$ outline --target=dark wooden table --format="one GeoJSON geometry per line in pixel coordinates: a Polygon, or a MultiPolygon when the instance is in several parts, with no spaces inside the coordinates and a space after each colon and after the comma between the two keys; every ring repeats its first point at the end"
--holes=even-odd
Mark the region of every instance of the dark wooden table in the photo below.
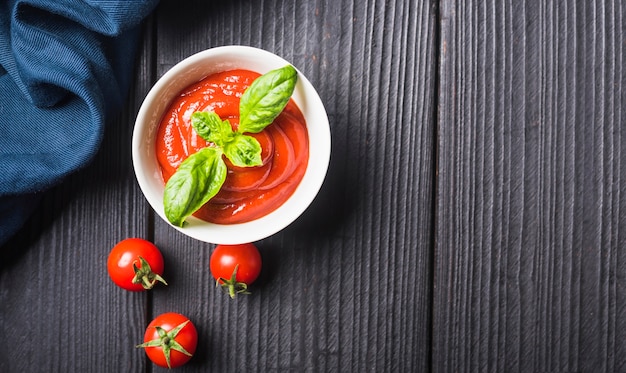
{"type": "Polygon", "coordinates": [[[183,312],[195,322],[200,333],[199,350],[182,372],[479,372],[625,372],[626,366],[626,7],[621,1],[453,1],[449,0],[187,1],[163,0],[145,26],[133,87],[125,111],[109,121],[97,159],[47,194],[33,218],[2,251],[0,275],[0,372],[158,372],[135,345],[140,341],[150,318],[165,311],[183,312]],[[259,242],[266,268],[251,295],[232,300],[216,289],[207,265],[213,246],[186,238],[157,218],[139,191],[131,165],[129,140],[140,103],[155,80],[181,59],[208,47],[239,43],[264,48],[284,57],[298,67],[318,90],[330,116],[333,144],[329,174],[320,194],[304,215],[286,230],[259,242]],[[106,274],[106,256],[116,242],[132,235],[154,241],[164,252],[168,285],[147,293],[128,293],[114,286],[106,274]]]}

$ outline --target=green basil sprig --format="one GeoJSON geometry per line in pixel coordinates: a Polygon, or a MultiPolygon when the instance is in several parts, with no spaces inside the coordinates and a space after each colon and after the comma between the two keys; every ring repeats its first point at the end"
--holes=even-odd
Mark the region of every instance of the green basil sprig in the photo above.
{"type": "Polygon", "coordinates": [[[297,81],[297,72],[293,66],[288,65],[260,76],[245,90],[239,102],[240,122],[237,131],[233,131],[230,122],[222,119],[214,112],[194,112],[191,117],[191,125],[200,137],[213,144],[191,155],[181,163],[179,167],[166,184],[164,194],[164,208],[166,217],[172,224],[182,227],[186,218],[196,211],[218,193],[226,178],[227,168],[222,156],[225,155],[235,166],[242,167],[262,166],[261,147],[255,138],[243,133],[259,133],[276,119],[284,109],[292,95],[297,81]]]}

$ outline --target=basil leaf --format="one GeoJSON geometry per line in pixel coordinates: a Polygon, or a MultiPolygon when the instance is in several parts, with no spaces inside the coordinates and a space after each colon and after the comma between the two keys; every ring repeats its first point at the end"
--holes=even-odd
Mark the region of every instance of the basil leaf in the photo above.
{"type": "Polygon", "coordinates": [[[246,132],[253,133],[257,133],[263,130],[267,125],[271,124],[274,120],[282,111],[287,104],[294,90],[297,80],[297,71],[292,65],[286,66],[269,72],[254,80],[252,84],[248,87],[241,97],[240,102],[240,120],[238,132],[242,133],[246,132]]]}
{"type": "Polygon", "coordinates": [[[186,218],[196,211],[218,193],[226,178],[227,168],[222,156],[222,150],[214,147],[206,147],[188,157],[166,183],[164,194],[164,208],[167,219],[176,226],[182,227],[186,218]]]}
{"type": "Polygon", "coordinates": [[[254,137],[237,133],[230,142],[226,143],[223,149],[226,156],[235,166],[241,167],[262,166],[261,151],[261,147],[258,141],[254,137]]]}
{"type": "Polygon", "coordinates": [[[233,134],[232,128],[228,120],[223,121],[216,112],[194,112],[191,117],[191,124],[197,134],[207,141],[212,142],[219,146],[223,146],[224,143],[228,141],[233,134]]]}

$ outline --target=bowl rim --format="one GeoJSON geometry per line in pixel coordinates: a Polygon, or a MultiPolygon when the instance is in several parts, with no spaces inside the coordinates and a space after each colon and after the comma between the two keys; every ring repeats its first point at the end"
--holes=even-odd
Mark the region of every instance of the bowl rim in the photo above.
{"type": "Polygon", "coordinates": [[[165,216],[162,202],[164,185],[154,151],[155,135],[164,110],[168,108],[173,98],[184,88],[215,72],[238,68],[245,68],[261,73],[292,63],[271,52],[254,47],[239,45],[229,45],[210,48],[196,53],[180,61],[161,76],[149,91],[141,104],[135,121],[132,138],[132,156],[134,172],[141,191],[157,215],[169,225],[185,235],[204,242],[216,244],[238,244],[258,241],[273,235],[282,230],[295,221],[312,203],[322,186],[330,164],[331,143],[330,126],[327,113],[318,92],[297,67],[298,80],[292,97],[302,112],[307,122],[307,130],[309,138],[309,158],[307,168],[301,181],[289,199],[275,210],[264,216],[248,222],[227,225],[211,223],[190,216],[183,228],[171,224],[165,216]],[[172,95],[166,100],[160,99],[164,95],[172,95]],[[249,68],[252,64],[257,68],[249,68]]]}

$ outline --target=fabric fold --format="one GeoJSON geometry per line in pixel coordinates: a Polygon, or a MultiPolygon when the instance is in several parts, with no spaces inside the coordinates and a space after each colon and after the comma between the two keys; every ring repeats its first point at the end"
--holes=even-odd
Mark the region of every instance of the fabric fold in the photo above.
{"type": "Polygon", "coordinates": [[[85,166],[96,153],[102,138],[107,116],[122,108],[128,90],[141,23],[156,6],[158,0],[131,1],[26,0],[10,0],[0,5],[0,204],[0,246],[19,228],[34,206],[23,202],[58,183],[69,174],[85,166]]]}

